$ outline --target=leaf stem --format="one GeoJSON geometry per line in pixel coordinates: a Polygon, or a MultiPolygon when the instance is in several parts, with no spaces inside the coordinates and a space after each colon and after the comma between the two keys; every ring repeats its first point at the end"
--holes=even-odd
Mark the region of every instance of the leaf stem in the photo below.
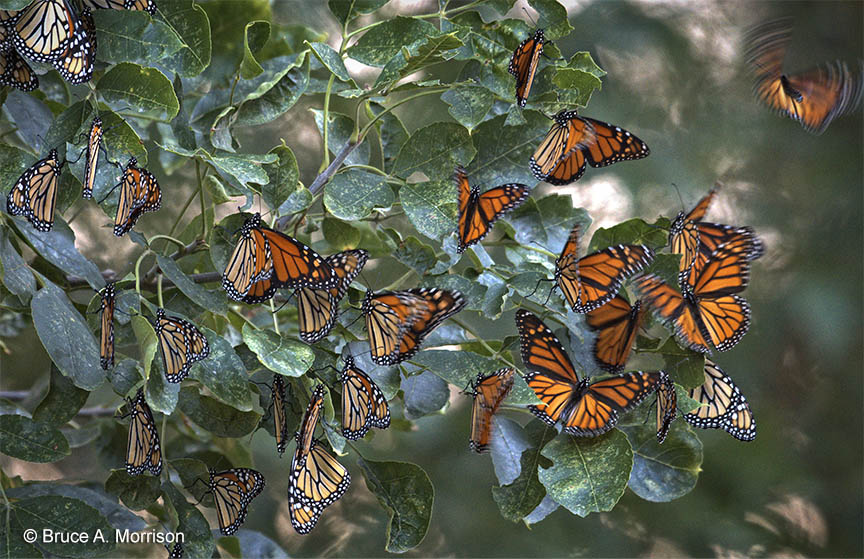
{"type": "Polygon", "coordinates": [[[164,308],[163,300],[162,287],[163,274],[160,273],[157,278],[157,297],[158,303],[160,308],[164,308]]]}
{"type": "Polygon", "coordinates": [[[142,262],[145,257],[152,252],[149,248],[140,255],[136,262],[135,267],[135,289],[140,299],[141,295],[141,291],[140,286],[141,283],[140,268],[142,262]]]}
{"type": "Polygon", "coordinates": [[[361,164],[354,164],[348,165],[342,167],[339,171],[340,172],[351,169],[357,169],[366,170],[377,174],[385,177],[389,176],[386,172],[373,166],[361,164]]]}
{"type": "Polygon", "coordinates": [[[190,205],[197,195],[197,191],[193,191],[190,196],[187,200],[182,208],[180,213],[176,219],[169,232],[169,235],[173,235],[180,223],[190,205]]]}
{"type": "Polygon", "coordinates": [[[383,289],[385,291],[392,291],[398,287],[414,273],[414,269],[409,270],[399,278],[392,283],[388,286],[383,289]]]}
{"type": "Polygon", "coordinates": [[[200,169],[199,159],[195,157],[195,167],[198,186],[198,192],[200,196],[201,215],[202,225],[202,238],[207,240],[207,223],[205,207],[205,194],[204,192],[202,175],[200,169]]]}
{"type": "Polygon", "coordinates": [[[186,245],[181,241],[175,238],[168,235],[155,235],[150,239],[151,245],[154,240],[163,239],[169,241],[177,245],[181,250],[186,248],[186,245]]]}
{"type": "Polygon", "coordinates": [[[490,352],[492,358],[498,358],[510,366],[516,368],[516,365],[509,360],[501,351],[496,351],[481,337],[476,334],[473,330],[463,322],[451,316],[450,320],[474,337],[476,341],[478,341],[483,348],[490,352]]]}
{"type": "Polygon", "coordinates": [[[450,89],[450,85],[445,87],[428,89],[409,96],[396,102],[391,106],[385,109],[379,113],[368,123],[364,127],[361,131],[358,137],[358,143],[362,140],[374,124],[383,116],[403,104],[414,99],[424,96],[443,92],[450,89]]]}
{"type": "Polygon", "coordinates": [[[319,168],[319,173],[322,173],[330,165],[328,137],[329,125],[329,107],[332,88],[335,81],[335,74],[331,73],[325,92],[323,111],[323,124],[322,122],[323,133],[324,155],[323,160],[319,168]]]}
{"type": "Polygon", "coordinates": [[[277,335],[281,335],[280,332],[277,315],[274,302],[272,298],[269,301],[272,319],[273,318],[274,330],[277,335]]]}

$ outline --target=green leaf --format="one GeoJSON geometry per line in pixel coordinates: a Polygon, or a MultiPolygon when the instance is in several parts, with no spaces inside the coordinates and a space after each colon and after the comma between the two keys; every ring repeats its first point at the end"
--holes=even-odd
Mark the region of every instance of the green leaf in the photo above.
{"type": "Polygon", "coordinates": [[[221,173],[223,178],[230,181],[233,185],[245,188],[247,184],[263,185],[269,183],[269,178],[266,172],[262,169],[262,165],[276,162],[278,158],[276,154],[270,153],[261,155],[257,154],[234,154],[216,150],[212,154],[203,149],[199,148],[193,151],[186,150],[177,145],[166,144],[166,145],[157,144],[165,150],[186,157],[200,157],[212,163],[221,173]]]}
{"type": "Polygon", "coordinates": [[[588,253],[594,252],[610,246],[621,244],[644,244],[653,249],[657,249],[667,245],[667,232],[654,226],[650,225],[640,218],[634,218],[609,228],[599,228],[594,234],[588,248],[588,253]]]}
{"type": "Polygon", "coordinates": [[[240,213],[236,213],[228,216],[218,223],[211,231],[208,243],[210,247],[210,257],[215,269],[218,271],[225,270],[230,256],[238,239],[238,234],[244,222],[251,215],[240,213]]]}
{"type": "MultiPolygon", "coordinates": [[[[380,150],[383,156],[384,168],[388,173],[392,170],[393,164],[399,152],[409,136],[408,132],[401,120],[391,112],[385,114],[376,122],[375,126],[378,132],[380,145],[380,150]]],[[[382,106],[376,103],[370,103],[370,109],[367,113],[371,118],[379,114],[384,110],[382,106]]]]}
{"type": "Polygon", "coordinates": [[[209,389],[210,393],[222,402],[240,411],[251,411],[253,406],[253,395],[249,388],[248,376],[244,364],[233,348],[228,340],[208,328],[200,328],[210,344],[210,353],[207,359],[194,364],[191,369],[190,376],[198,380],[209,389]]]}
{"type": "Polygon", "coordinates": [[[30,4],[32,0],[0,0],[0,9],[11,10],[18,10],[22,9],[30,4]]]}
{"type": "Polygon", "coordinates": [[[18,129],[16,133],[26,146],[30,146],[37,151],[41,151],[45,148],[49,149],[54,146],[45,146],[43,140],[53,119],[53,114],[47,104],[34,95],[22,92],[16,89],[7,94],[4,101],[5,115],[11,116],[18,129]]]}
{"type": "Polygon", "coordinates": [[[334,251],[342,251],[355,248],[359,245],[361,238],[361,232],[349,223],[336,219],[325,217],[322,222],[321,227],[323,235],[327,242],[334,251]]]}
{"type": "Polygon", "coordinates": [[[331,12],[343,24],[352,20],[360,16],[372,13],[387,3],[390,0],[329,0],[328,5],[331,12]]]}
{"type": "MultiPolygon", "coordinates": [[[[250,529],[242,529],[234,535],[239,544],[239,553],[231,555],[235,557],[257,557],[279,559],[288,559],[289,555],[274,541],[261,533],[250,529]]],[[[227,538],[224,537],[219,539],[221,547],[227,538]]]]}
{"type": "Polygon", "coordinates": [[[413,133],[400,151],[394,166],[393,174],[405,178],[418,171],[423,173],[431,180],[439,180],[452,177],[455,166],[472,160],[477,152],[467,129],[456,123],[437,122],[429,125],[413,133]]]}
{"type": "Polygon", "coordinates": [[[435,26],[423,20],[411,17],[398,16],[391,19],[385,20],[365,33],[360,38],[347,52],[349,57],[370,66],[377,67],[383,67],[392,58],[398,54],[403,46],[413,43],[418,37],[438,35],[438,31],[435,26]]]}
{"type": "Polygon", "coordinates": [[[546,495],[546,490],[539,480],[537,464],[538,453],[536,449],[529,449],[521,454],[521,471],[518,477],[510,484],[492,488],[492,495],[498,505],[503,517],[513,522],[517,522],[529,514],[537,507],[546,495]]]}
{"type": "Polygon", "coordinates": [[[88,391],[77,388],[69,378],[61,374],[59,370],[52,366],[48,392],[33,412],[33,421],[56,427],[60,427],[76,416],[78,412],[84,405],[89,395],[88,391]]]}
{"type": "Polygon", "coordinates": [[[583,518],[592,512],[603,512],[612,510],[625,491],[633,462],[633,453],[625,435],[616,429],[604,435],[591,438],[581,438],[566,436],[558,436],[543,449],[542,455],[553,461],[553,466],[539,471],[539,478],[552,498],[573,513],[583,518]]]}
{"type": "Polygon", "coordinates": [[[0,144],[0,180],[0,184],[4,185],[3,190],[4,198],[11,191],[15,183],[28,167],[30,167],[36,160],[33,156],[15,147],[3,144],[0,144]]]}
{"type": "Polygon", "coordinates": [[[207,396],[202,396],[195,387],[188,386],[181,389],[179,401],[179,409],[198,425],[218,437],[241,437],[250,433],[255,429],[261,417],[258,413],[251,411],[240,411],[207,396]]]}
{"type": "Polygon", "coordinates": [[[446,383],[440,377],[428,372],[424,372],[417,375],[411,376],[402,380],[401,386],[404,393],[404,411],[406,419],[416,419],[422,416],[438,412],[443,409],[449,399],[449,390],[446,383]]]}
{"type": "Polygon", "coordinates": [[[529,5],[537,11],[539,15],[537,25],[545,29],[546,37],[553,40],[569,35],[573,28],[569,23],[566,8],[556,0],[528,0],[529,5]]]}
{"type": "Polygon", "coordinates": [[[306,51],[295,55],[279,57],[262,63],[263,73],[252,82],[258,84],[256,89],[245,97],[237,113],[235,125],[255,125],[271,122],[289,110],[307,90],[309,84],[310,58],[306,56],[306,51]]]}
{"type": "Polygon", "coordinates": [[[674,253],[667,253],[663,254],[655,254],[654,260],[651,264],[645,271],[646,274],[653,274],[658,276],[670,286],[674,286],[678,285],[678,276],[680,268],[680,263],[681,255],[674,253]]]}
{"type": "Polygon", "coordinates": [[[300,377],[311,367],[314,361],[314,354],[310,347],[299,342],[281,337],[271,330],[257,330],[247,323],[243,325],[242,332],[243,339],[247,346],[257,355],[260,362],[269,369],[280,374],[291,377],[300,377]]]}
{"type": "Polygon", "coordinates": [[[96,89],[105,101],[119,106],[128,105],[161,121],[168,122],[174,118],[179,112],[179,103],[170,80],[161,72],[154,68],[146,68],[135,64],[123,62],[114,66],[102,76],[97,84],[96,89]]]}
{"type": "Polygon", "coordinates": [[[94,290],[99,290],[104,286],[105,282],[98,267],[80,253],[75,246],[75,235],[63,219],[56,216],[53,231],[45,232],[39,232],[19,217],[14,219],[17,227],[22,236],[27,240],[36,252],[46,260],[59,268],[68,275],[84,278],[94,290]]]}
{"type": "Polygon", "coordinates": [[[307,43],[312,50],[317,59],[333,74],[340,80],[346,82],[353,82],[348,72],[340,55],[331,47],[327,43],[317,42],[307,43]]]}
{"type": "Polygon", "coordinates": [[[680,347],[671,336],[657,351],[662,357],[664,361],[663,368],[675,382],[687,389],[691,389],[701,386],[705,381],[704,371],[705,359],[704,354],[680,347]]]}
{"type": "Polygon", "coordinates": [[[634,462],[628,485],[637,495],[646,500],[654,502],[667,502],[680,498],[688,493],[695,487],[701,467],[703,456],[701,441],[683,420],[673,423],[664,444],[658,444],[656,438],[656,428],[653,424],[621,427],[628,437],[634,453],[634,462]]]}
{"type": "Polygon", "coordinates": [[[49,146],[58,146],[63,144],[68,141],[74,143],[78,143],[79,132],[86,123],[90,123],[92,107],[86,101],[82,100],[69,106],[55,118],[47,132],[45,139],[45,144],[49,146]]]}
{"type": "Polygon", "coordinates": [[[36,292],[36,281],[26,262],[10,243],[6,228],[0,228],[0,277],[4,286],[10,291],[16,295],[25,303],[36,292]]]}
{"type": "Polygon", "coordinates": [[[191,280],[179,267],[175,261],[168,256],[158,255],[157,260],[159,267],[164,274],[169,279],[192,301],[203,308],[211,312],[224,316],[227,314],[227,305],[225,301],[225,297],[218,292],[207,289],[191,280]]]}
{"type": "Polygon", "coordinates": [[[69,444],[61,432],[48,424],[38,423],[26,417],[18,415],[0,415],[0,453],[25,461],[41,463],[54,462],[61,460],[70,454],[69,444]]]}
{"type": "Polygon", "coordinates": [[[470,130],[474,128],[484,120],[487,114],[492,108],[494,97],[493,93],[483,87],[475,85],[465,85],[448,90],[440,98],[450,106],[448,112],[461,124],[470,130]]]}
{"type": "Polygon", "coordinates": [[[105,491],[119,498],[127,508],[134,510],[142,510],[154,503],[161,495],[160,478],[148,475],[131,476],[124,470],[113,470],[105,481],[105,491]]]}
{"type": "Polygon", "coordinates": [[[403,209],[411,222],[418,232],[432,239],[439,240],[456,229],[457,223],[457,192],[452,180],[410,183],[401,187],[399,194],[403,209]]]}
{"type": "MultiPolygon", "coordinates": [[[[140,518],[123,507],[115,499],[96,488],[92,489],[83,486],[63,485],[52,483],[32,483],[28,485],[7,490],[7,496],[16,499],[21,499],[35,497],[55,496],[78,500],[95,509],[115,529],[123,530],[138,531],[146,527],[146,523],[140,518]]],[[[110,535],[106,534],[106,540],[111,540],[110,535]]]]}
{"type": "Polygon", "coordinates": [[[60,533],[84,533],[92,535],[88,542],[72,544],[55,541],[43,541],[39,538],[39,548],[53,556],[76,557],[93,557],[107,554],[116,548],[114,541],[114,531],[106,519],[98,511],[78,499],[50,495],[17,500],[12,507],[11,517],[15,519],[10,527],[14,535],[10,540],[23,540],[22,532],[26,529],[35,530],[38,535],[46,531],[60,533]],[[92,536],[98,531],[102,533],[104,542],[92,536]]]}
{"type": "Polygon", "coordinates": [[[184,534],[185,541],[183,545],[185,553],[191,558],[210,558],[214,554],[215,546],[208,521],[206,519],[196,506],[188,502],[182,494],[170,482],[162,483],[162,493],[167,499],[166,505],[171,506],[175,510],[178,521],[177,531],[184,534]]]}
{"type": "Polygon", "coordinates": [[[423,275],[435,266],[437,259],[434,248],[422,242],[412,235],[399,242],[398,249],[391,254],[395,259],[418,272],[419,275],[423,275]]]}
{"type": "MultiPolygon", "coordinates": [[[[518,423],[499,414],[494,416],[492,420],[490,452],[496,476],[501,485],[510,485],[518,478],[523,471],[521,460],[524,451],[535,446],[518,423]]],[[[533,468],[536,474],[536,463],[533,468]]]]}
{"type": "Polygon", "coordinates": [[[390,514],[390,521],[388,525],[386,550],[391,553],[403,553],[418,546],[425,537],[430,521],[434,496],[434,489],[428,476],[422,468],[414,464],[402,462],[373,462],[361,458],[358,462],[363,471],[368,489],[375,494],[379,502],[390,514]]]}
{"type": "Polygon", "coordinates": [[[132,316],[131,321],[132,327],[140,349],[141,361],[146,379],[150,379],[151,367],[152,361],[157,349],[157,341],[155,331],[148,320],[142,316],[132,316]]]}
{"type": "Polygon", "coordinates": [[[454,56],[456,52],[449,52],[464,45],[455,32],[422,37],[407,45],[400,48],[399,52],[385,64],[372,88],[377,90],[385,86],[389,87],[399,80],[419,70],[444,61],[454,56]]]}
{"type": "Polygon", "coordinates": [[[175,71],[182,77],[191,77],[196,76],[209,66],[211,58],[211,31],[209,19],[205,11],[192,0],[160,0],[159,5],[159,12],[165,22],[176,33],[183,43],[183,47],[169,58],[162,62],[169,68],[175,71]]]}
{"type": "Polygon", "coordinates": [[[246,24],[244,36],[244,50],[243,57],[240,67],[240,76],[244,79],[251,79],[263,73],[263,69],[256,59],[254,54],[261,50],[270,36],[270,23],[267,21],[253,21],[246,24]]]}
{"type": "Polygon", "coordinates": [[[110,63],[131,62],[149,65],[175,53],[185,46],[182,40],[172,28],[164,22],[153,18],[147,13],[143,11],[109,10],[94,10],[93,15],[98,35],[98,49],[99,59],[110,63]]]}
{"type": "Polygon", "coordinates": [[[275,154],[278,158],[276,162],[263,166],[270,180],[261,188],[263,200],[272,209],[278,209],[299,187],[299,171],[297,161],[293,152],[288,146],[283,144],[272,149],[268,154],[275,154]]]}
{"type": "Polygon", "coordinates": [[[34,325],[42,343],[54,363],[62,373],[71,379],[75,386],[85,390],[92,391],[101,385],[106,379],[99,362],[99,348],[88,326],[61,289],[47,281],[44,287],[32,298],[31,307],[34,325]],[[76,351],[70,351],[70,347],[74,347],[76,351]]]}
{"type": "MultiPolygon", "coordinates": [[[[470,180],[472,184],[484,184],[492,186],[513,182],[531,185],[538,183],[530,170],[528,162],[534,151],[545,135],[552,122],[538,111],[526,110],[522,112],[526,123],[522,125],[505,126],[507,115],[503,114],[480,123],[471,135],[474,143],[478,148],[476,162],[468,166],[470,180]]],[[[508,87],[508,96],[513,94],[508,87]]]]}
{"type": "MultiPolygon", "coordinates": [[[[354,123],[352,119],[346,115],[331,111],[329,114],[328,135],[328,141],[329,151],[334,154],[338,152],[349,142],[354,131],[354,123]]],[[[345,165],[358,164],[369,164],[370,148],[368,142],[363,142],[352,151],[345,160],[345,165]]],[[[323,138],[323,111],[312,109],[316,125],[323,138]]]]}
{"type": "Polygon", "coordinates": [[[602,83],[600,79],[584,71],[568,68],[561,68],[556,71],[552,81],[558,90],[568,92],[571,96],[568,100],[570,105],[577,105],[581,107],[587,106],[593,92],[601,87],[602,83]],[[572,94],[578,91],[578,96],[572,98],[572,94]]]}
{"type": "Polygon", "coordinates": [[[348,221],[357,221],[370,215],[375,208],[387,209],[391,207],[395,199],[392,189],[386,181],[384,176],[357,169],[350,169],[334,176],[328,185],[324,193],[324,205],[333,216],[348,221]]]}
{"type": "Polygon", "coordinates": [[[590,224],[591,220],[584,208],[573,208],[572,203],[572,198],[566,195],[552,194],[544,198],[537,200],[530,198],[518,208],[511,213],[507,220],[516,231],[515,238],[519,243],[526,245],[539,245],[556,254],[562,249],[571,230],[575,223],[579,223],[583,230],[590,224]]]}

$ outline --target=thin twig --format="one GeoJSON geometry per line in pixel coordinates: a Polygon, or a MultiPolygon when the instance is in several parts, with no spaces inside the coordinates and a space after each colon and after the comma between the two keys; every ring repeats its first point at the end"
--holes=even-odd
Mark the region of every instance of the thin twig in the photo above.
{"type": "MultiPolygon", "coordinates": [[[[200,239],[196,239],[187,245],[178,250],[169,257],[175,261],[182,257],[195,251],[199,247],[203,245],[204,241],[200,239]]],[[[159,267],[157,263],[154,263],[150,270],[145,275],[145,280],[150,281],[154,279],[159,267]]]]}
{"type": "MultiPolygon", "coordinates": [[[[220,282],[222,277],[220,272],[206,272],[208,273],[192,274],[186,276],[192,281],[199,284],[220,282]]],[[[67,276],[66,279],[70,287],[80,287],[88,285],[87,279],[75,276],[67,276]]],[[[155,293],[157,286],[155,280],[141,281],[141,288],[155,293]]],[[[103,278],[107,281],[115,281],[117,278],[115,272],[103,272],[103,278]]],[[[170,287],[174,286],[173,282],[167,278],[163,278],[163,287],[170,287]]]]}
{"type": "Polygon", "coordinates": [[[353,143],[349,141],[340,151],[335,157],[328,167],[320,174],[316,178],[310,186],[309,189],[313,195],[317,194],[335,173],[348,156],[359,144],[359,142],[353,143]]]}

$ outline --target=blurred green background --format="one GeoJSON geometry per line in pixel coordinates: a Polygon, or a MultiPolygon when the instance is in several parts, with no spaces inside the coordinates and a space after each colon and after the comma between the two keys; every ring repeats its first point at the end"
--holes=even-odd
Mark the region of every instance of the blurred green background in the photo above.
{"type": "MultiPolygon", "coordinates": [[[[734,350],[714,357],[747,396],[758,424],[758,438],[744,444],[720,431],[699,431],[704,444],[703,471],[693,492],[671,503],[647,503],[628,491],[613,512],[579,518],[562,509],[530,528],[502,519],[489,490],[496,482],[490,458],[468,452],[469,399],[454,392],[446,414],[419,419],[413,432],[386,431],[359,445],[368,458],[412,461],[426,469],[437,491],[431,526],[424,542],[407,556],[507,557],[512,556],[862,556],[862,503],[862,393],[862,284],[862,179],[864,175],[862,111],[833,122],[822,136],[812,136],[791,120],[778,117],[755,101],[742,55],[743,33],[753,24],[778,16],[793,16],[796,25],[785,69],[794,73],[837,58],[856,66],[863,50],[863,2],[566,2],[574,33],[556,43],[565,56],[587,49],[608,74],[584,114],[626,127],[647,142],[653,154],[645,160],[587,172],[582,180],[564,189],[595,218],[592,229],[640,216],[651,222],[660,214],[672,217],[683,207],[672,184],[676,184],[688,210],[718,179],[724,186],[708,217],[713,221],[753,226],[766,242],[766,256],[755,263],[747,296],[754,316],[750,332],[734,350]]],[[[288,523],[286,491],[290,458],[276,459],[269,435],[258,431],[252,442],[257,467],[267,476],[268,490],[253,503],[246,526],[266,533],[293,556],[383,556],[388,518],[367,489],[353,455],[343,458],[355,477],[351,488],[308,536],[297,536],[288,523]]],[[[297,155],[305,185],[315,177],[322,147],[309,108],[313,103],[240,137],[246,151],[261,154],[284,138],[297,155]]],[[[80,249],[101,267],[125,271],[139,247],[104,233],[105,218],[90,207],[76,221],[80,249]]],[[[47,383],[47,358],[32,328],[4,341],[13,353],[4,358],[2,390],[30,389],[35,369],[47,383]]],[[[0,462],[9,474],[32,479],[97,479],[103,472],[81,448],[59,465],[16,464],[2,456],[0,462]]],[[[337,29],[324,3],[275,2],[274,19],[330,32],[337,29]]],[[[449,117],[443,103],[427,97],[398,111],[410,130],[449,117]]],[[[392,0],[377,17],[433,11],[435,3],[392,0]]],[[[154,233],[173,221],[179,208],[170,205],[141,222],[143,232],[154,233]]],[[[194,182],[176,174],[170,181],[171,199],[185,200],[194,182]]],[[[491,327],[515,335],[511,312],[491,327]]],[[[348,67],[362,81],[371,79],[368,67],[348,67]]],[[[459,68],[441,67],[441,76],[453,79],[459,68]]],[[[518,2],[510,16],[525,17],[518,2]]]]}

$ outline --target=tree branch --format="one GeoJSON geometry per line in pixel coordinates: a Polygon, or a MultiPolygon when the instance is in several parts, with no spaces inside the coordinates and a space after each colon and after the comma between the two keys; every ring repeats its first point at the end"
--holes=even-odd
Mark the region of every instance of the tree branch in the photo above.
{"type": "Polygon", "coordinates": [[[359,144],[359,142],[351,142],[349,141],[339,152],[331,163],[313,182],[309,188],[310,192],[314,195],[318,193],[335,173],[349,155],[359,144]]]}
{"type": "MultiPolygon", "coordinates": [[[[206,272],[208,273],[193,274],[186,276],[195,283],[212,283],[221,281],[221,273],[217,272],[206,272]]],[[[75,276],[67,276],[66,280],[71,287],[81,287],[89,285],[86,279],[75,276]]],[[[157,288],[155,280],[141,281],[141,287],[150,291],[155,292],[157,288]]],[[[107,271],[102,273],[103,278],[107,281],[116,281],[116,273],[112,271],[107,271]]],[[[163,287],[169,287],[174,286],[173,282],[167,278],[163,278],[163,287]]]]}

